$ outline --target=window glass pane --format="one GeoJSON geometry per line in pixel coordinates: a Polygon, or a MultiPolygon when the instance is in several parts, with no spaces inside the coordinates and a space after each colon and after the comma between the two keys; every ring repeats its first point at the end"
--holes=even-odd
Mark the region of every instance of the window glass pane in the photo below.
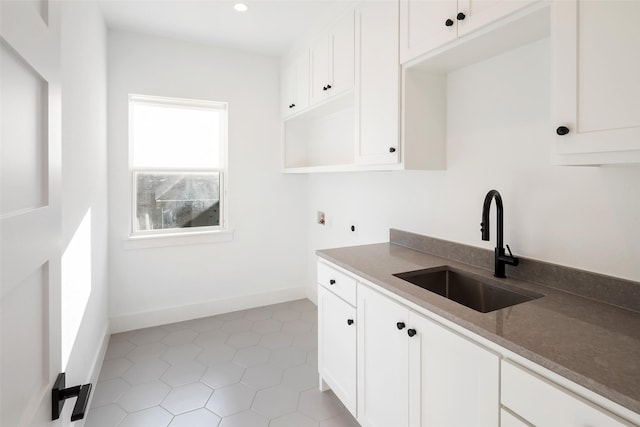
{"type": "Polygon", "coordinates": [[[214,108],[194,107],[165,104],[156,104],[141,102],[131,102],[132,116],[131,133],[133,145],[132,167],[171,168],[220,168],[220,129],[223,110],[214,108]]]}
{"type": "Polygon", "coordinates": [[[220,173],[176,173],[154,172],[138,172],[135,177],[136,181],[136,219],[134,228],[138,231],[177,228],[215,226],[220,226],[220,173]]]}

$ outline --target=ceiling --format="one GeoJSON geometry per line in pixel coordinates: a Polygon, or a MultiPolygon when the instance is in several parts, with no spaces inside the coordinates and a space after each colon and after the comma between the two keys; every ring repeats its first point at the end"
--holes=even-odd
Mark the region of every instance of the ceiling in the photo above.
{"type": "Polygon", "coordinates": [[[310,29],[316,27],[352,2],[347,0],[247,0],[243,2],[249,7],[247,12],[236,12],[233,7],[237,1],[221,0],[98,0],[109,28],[131,31],[193,42],[205,43],[222,47],[275,56],[280,56],[288,51],[298,39],[310,29]]]}

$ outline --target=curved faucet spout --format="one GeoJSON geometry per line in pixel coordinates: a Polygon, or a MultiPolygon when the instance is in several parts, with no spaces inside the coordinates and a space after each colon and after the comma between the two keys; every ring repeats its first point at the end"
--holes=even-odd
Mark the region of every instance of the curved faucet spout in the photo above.
{"type": "Polygon", "coordinates": [[[495,198],[497,211],[497,247],[503,247],[503,205],[500,193],[496,190],[490,190],[485,197],[483,207],[481,228],[482,236],[482,240],[486,241],[490,241],[490,224],[489,217],[492,200],[495,198]]]}
{"type": "Polygon", "coordinates": [[[510,249],[507,244],[509,255],[505,255],[503,240],[503,205],[500,193],[496,190],[490,190],[485,197],[483,206],[481,228],[482,240],[490,241],[490,225],[489,217],[492,199],[495,199],[497,211],[497,241],[495,251],[495,269],[494,276],[501,278],[505,278],[505,265],[508,264],[515,266],[519,264],[519,259],[513,256],[510,249]]]}

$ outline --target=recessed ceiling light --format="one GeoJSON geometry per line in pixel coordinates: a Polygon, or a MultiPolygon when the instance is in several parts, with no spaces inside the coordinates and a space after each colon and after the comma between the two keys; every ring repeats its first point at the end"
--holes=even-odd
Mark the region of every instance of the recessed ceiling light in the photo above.
{"type": "Polygon", "coordinates": [[[247,5],[243,3],[236,3],[234,6],[234,8],[236,11],[243,12],[247,11],[248,9],[247,5]]]}

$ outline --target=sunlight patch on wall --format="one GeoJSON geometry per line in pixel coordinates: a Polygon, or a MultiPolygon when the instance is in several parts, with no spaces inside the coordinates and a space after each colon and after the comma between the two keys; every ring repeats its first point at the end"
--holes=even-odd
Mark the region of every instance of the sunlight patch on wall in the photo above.
{"type": "Polygon", "coordinates": [[[63,371],[65,370],[83,318],[92,288],[92,262],[91,209],[89,209],[74,234],[62,256],[62,272],[61,307],[62,339],[61,346],[63,371]]]}

